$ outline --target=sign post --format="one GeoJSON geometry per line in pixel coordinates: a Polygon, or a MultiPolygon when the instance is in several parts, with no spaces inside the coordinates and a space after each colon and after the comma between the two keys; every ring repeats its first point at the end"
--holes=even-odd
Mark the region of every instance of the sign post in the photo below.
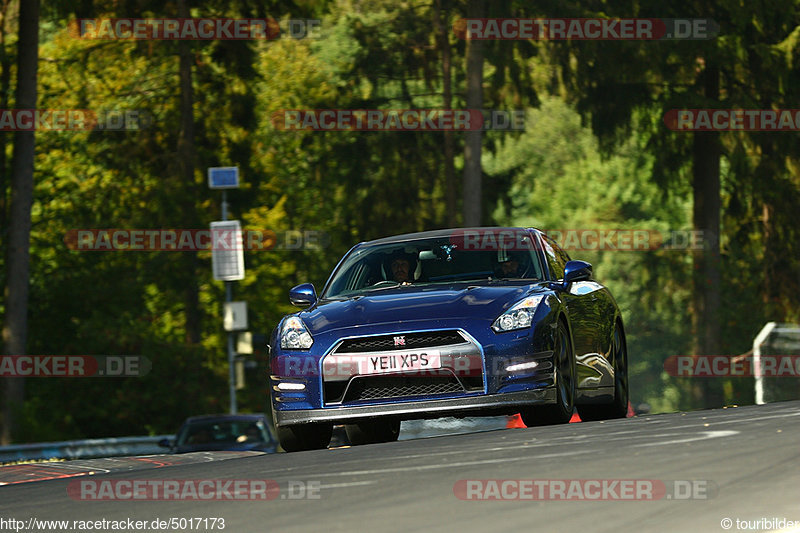
{"type": "MultiPolygon", "coordinates": [[[[212,267],[214,279],[223,281],[225,285],[225,297],[224,316],[231,312],[233,282],[244,278],[243,242],[241,228],[239,221],[228,221],[227,189],[234,189],[239,187],[239,178],[238,167],[210,167],[208,171],[208,179],[209,189],[222,189],[222,222],[211,222],[212,246],[212,267]]],[[[227,331],[227,355],[229,366],[229,401],[231,414],[237,414],[234,333],[233,325],[231,328],[225,327],[227,331]]],[[[246,329],[246,306],[244,312],[246,329]]],[[[224,327],[227,320],[223,319],[224,327]]]]}

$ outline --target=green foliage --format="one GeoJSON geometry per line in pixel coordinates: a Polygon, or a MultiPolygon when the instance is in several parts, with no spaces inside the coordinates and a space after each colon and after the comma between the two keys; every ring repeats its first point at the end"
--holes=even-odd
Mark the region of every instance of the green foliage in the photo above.
{"type": "MultiPolygon", "coordinates": [[[[316,40],[190,41],[194,103],[194,176],[186,179],[178,153],[181,123],[178,43],[167,41],[97,41],[72,39],[65,22],[72,16],[175,16],[178,3],[85,1],[45,3],[39,71],[40,109],[144,110],[152,119],[141,131],[37,132],[35,205],[33,211],[29,352],[39,354],[142,354],[153,362],[152,372],[144,378],[82,380],[29,378],[20,441],[169,432],[187,415],[227,410],[227,364],[221,318],[224,285],[211,279],[210,253],[72,251],[63,240],[69,230],[87,228],[205,228],[220,216],[220,194],[206,189],[205,170],[208,166],[239,165],[243,189],[229,192],[231,214],[247,228],[272,231],[311,230],[327,234],[328,246],[320,250],[269,250],[246,253],[247,278],[236,286],[234,298],[248,301],[251,331],[269,334],[282,315],[293,311],[286,293],[295,284],[311,280],[319,289],[339,257],[356,242],[381,236],[446,226],[442,133],[283,131],[273,120],[282,110],[438,108],[442,106],[441,52],[435,33],[433,2],[384,0],[275,3],[193,1],[191,16],[321,17],[323,38],[316,40]],[[202,341],[189,343],[187,314],[196,290],[202,341]]],[[[797,14],[792,3],[766,6],[721,2],[696,16],[712,16],[726,29],[717,40],[677,42],[486,42],[484,107],[527,110],[524,133],[492,132],[484,136],[484,199],[494,223],[538,226],[544,229],[644,229],[659,233],[691,229],[690,166],[691,137],[666,130],[662,119],[665,109],[703,106],[694,78],[706,57],[713,57],[722,70],[722,107],[796,107],[800,50],[797,14]]],[[[800,320],[800,236],[795,219],[800,205],[800,175],[795,135],[734,132],[723,135],[723,352],[743,353],[765,320],[800,320]]],[[[691,251],[656,249],[648,251],[568,251],[572,256],[593,262],[597,278],[609,286],[623,310],[631,357],[632,398],[662,411],[694,407],[688,384],[664,375],[663,359],[690,350],[691,251]]],[[[652,16],[690,17],[693,9],[626,2],[547,5],[504,0],[490,5],[490,16],[652,16]]],[[[460,2],[442,2],[452,55],[453,108],[464,107],[464,43],[449,30],[465,8],[460,2]]],[[[242,411],[268,409],[263,346],[239,399],[242,411]]],[[[733,403],[751,402],[748,383],[727,383],[726,398],[733,403]]],[[[13,62],[15,35],[7,35],[5,51],[13,62]]],[[[462,153],[463,137],[454,134],[456,153],[462,153]]]]}
{"type": "MultiPolygon", "coordinates": [[[[655,236],[689,228],[690,207],[685,200],[685,190],[662,191],[651,180],[653,158],[642,149],[642,139],[632,137],[605,159],[600,156],[597,140],[589,129],[581,125],[580,115],[559,99],[550,97],[542,100],[541,108],[527,111],[525,135],[502,142],[496,154],[485,157],[484,166],[489,176],[513,174],[508,200],[497,205],[496,218],[500,224],[532,226],[564,236],[571,230],[645,230],[652,233],[652,244],[658,244],[655,236]]],[[[659,410],[673,410],[683,406],[668,399],[682,396],[668,392],[677,386],[662,377],[663,363],[668,356],[687,353],[689,334],[688,306],[689,302],[690,252],[654,249],[650,251],[566,249],[572,258],[586,260],[593,264],[596,278],[610,288],[623,312],[629,349],[632,402],[648,402],[659,410]]]]}

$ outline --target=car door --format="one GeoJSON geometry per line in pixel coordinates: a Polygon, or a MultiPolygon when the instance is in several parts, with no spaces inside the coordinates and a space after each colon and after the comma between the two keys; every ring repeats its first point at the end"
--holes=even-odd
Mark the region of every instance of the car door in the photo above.
{"type": "MultiPolygon", "coordinates": [[[[604,314],[606,308],[603,297],[604,287],[592,280],[571,282],[561,293],[567,307],[571,326],[576,360],[577,388],[591,388],[607,385],[608,365],[601,347],[603,343],[603,323],[607,320],[604,314]]],[[[563,250],[549,236],[543,235],[545,256],[553,279],[559,281],[563,280],[565,264],[570,260],[569,255],[563,250]]]]}

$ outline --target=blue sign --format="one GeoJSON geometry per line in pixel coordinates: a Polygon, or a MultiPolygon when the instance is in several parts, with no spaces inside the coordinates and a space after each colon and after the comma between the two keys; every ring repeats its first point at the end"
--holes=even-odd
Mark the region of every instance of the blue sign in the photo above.
{"type": "Polygon", "coordinates": [[[238,167],[210,167],[208,170],[208,180],[209,188],[214,189],[230,189],[239,187],[239,178],[238,167]]]}

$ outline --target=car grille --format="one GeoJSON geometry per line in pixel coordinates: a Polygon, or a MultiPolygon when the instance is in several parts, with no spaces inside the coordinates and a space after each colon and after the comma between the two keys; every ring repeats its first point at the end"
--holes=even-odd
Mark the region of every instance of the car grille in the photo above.
{"type": "Polygon", "coordinates": [[[426,348],[459,344],[467,342],[456,330],[445,331],[420,332],[357,338],[344,340],[340,346],[334,351],[338,353],[356,353],[413,349],[418,348],[426,348]]]}
{"type": "Polygon", "coordinates": [[[345,395],[344,402],[405,397],[438,395],[464,392],[464,389],[457,379],[452,376],[409,377],[395,376],[354,378],[345,395]]]}
{"type": "Polygon", "coordinates": [[[435,349],[442,355],[442,369],[404,373],[360,375],[354,372],[352,376],[329,376],[323,378],[323,402],[328,405],[369,400],[475,393],[484,390],[483,373],[464,375],[454,373],[454,368],[458,368],[454,360],[466,357],[480,357],[480,348],[457,330],[440,330],[424,332],[400,332],[383,335],[345,339],[328,355],[332,357],[346,357],[352,354],[380,355],[400,351],[435,349]],[[396,344],[398,338],[402,338],[402,343],[396,344]]]}
{"type": "Polygon", "coordinates": [[[349,382],[330,382],[324,383],[324,394],[329,403],[341,403],[364,400],[389,399],[393,398],[477,392],[483,391],[483,376],[477,376],[456,378],[448,370],[430,372],[428,375],[419,375],[405,376],[401,375],[381,376],[356,376],[349,382]]]}

